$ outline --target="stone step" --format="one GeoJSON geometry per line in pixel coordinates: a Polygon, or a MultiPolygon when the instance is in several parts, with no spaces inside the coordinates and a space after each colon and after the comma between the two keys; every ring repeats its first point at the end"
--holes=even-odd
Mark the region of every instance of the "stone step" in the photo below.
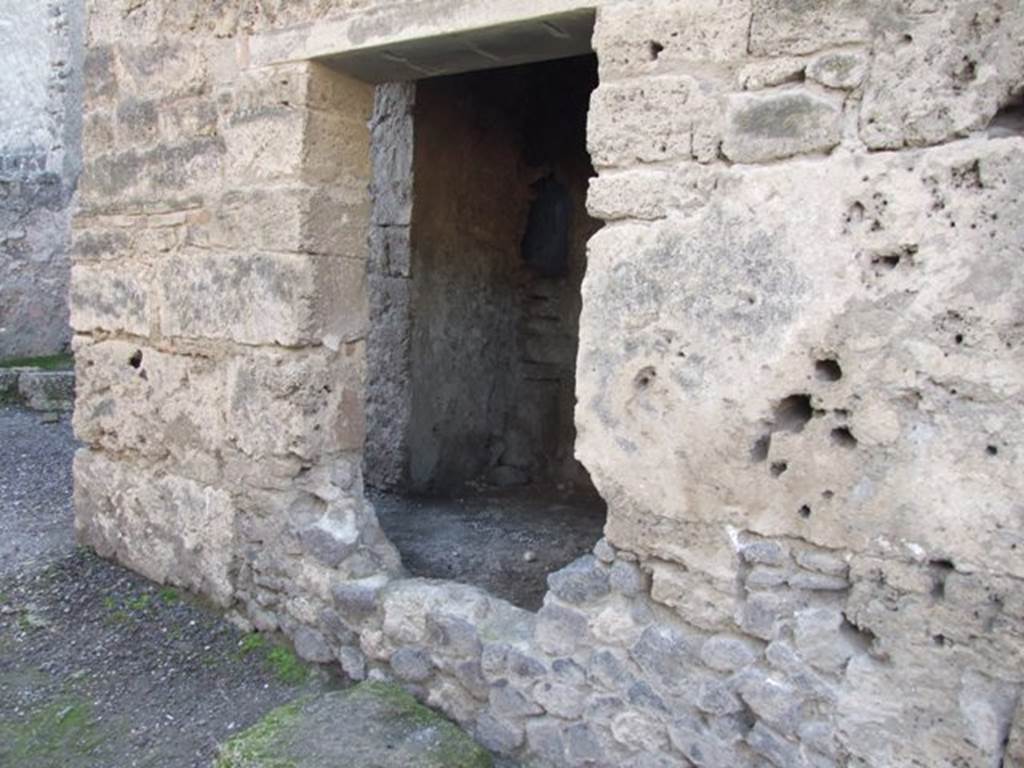
{"type": "Polygon", "coordinates": [[[14,367],[12,368],[0,368],[0,402],[12,402],[22,404],[33,410],[44,411],[70,411],[74,405],[75,375],[73,370],[45,370],[29,367],[14,367]]]}
{"type": "Polygon", "coordinates": [[[421,704],[396,684],[370,681],[345,690],[310,695],[273,710],[260,721],[221,746],[215,768],[322,768],[327,765],[354,768],[491,768],[495,765],[490,754],[450,721],[421,704]]]}

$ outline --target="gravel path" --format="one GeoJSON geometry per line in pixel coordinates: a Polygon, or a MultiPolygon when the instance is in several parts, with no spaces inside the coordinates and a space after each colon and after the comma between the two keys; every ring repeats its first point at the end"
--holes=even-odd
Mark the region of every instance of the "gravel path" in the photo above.
{"type": "Polygon", "coordinates": [[[322,671],[304,666],[286,649],[244,634],[198,601],[174,589],[163,588],[72,545],[70,464],[75,446],[67,423],[45,424],[32,412],[8,408],[0,410],[0,766],[27,768],[181,768],[210,765],[218,744],[299,693],[336,686],[322,671]]]}
{"type": "Polygon", "coordinates": [[[41,414],[20,408],[0,406],[0,579],[15,573],[25,573],[71,553],[73,545],[71,502],[72,489],[70,467],[76,446],[67,416],[56,422],[44,423],[41,414]]]}

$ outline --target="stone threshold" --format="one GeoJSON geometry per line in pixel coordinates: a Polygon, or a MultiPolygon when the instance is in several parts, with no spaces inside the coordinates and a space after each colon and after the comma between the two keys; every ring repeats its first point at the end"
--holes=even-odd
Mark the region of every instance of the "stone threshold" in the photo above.
{"type": "Polygon", "coordinates": [[[22,367],[0,368],[0,404],[13,403],[22,405],[33,410],[47,412],[72,410],[74,404],[75,382],[75,372],[71,370],[43,370],[38,367],[22,367]]]}

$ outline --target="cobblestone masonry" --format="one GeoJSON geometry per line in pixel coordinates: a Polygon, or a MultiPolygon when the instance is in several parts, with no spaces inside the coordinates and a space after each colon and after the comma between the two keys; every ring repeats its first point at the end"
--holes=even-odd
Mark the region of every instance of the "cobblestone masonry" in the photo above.
{"type": "MultiPolygon", "coordinates": [[[[516,2],[425,2],[191,3],[180,0],[95,1],[90,4],[82,209],[76,220],[72,313],[78,362],[76,496],[79,538],[148,575],[202,591],[260,629],[282,628],[306,658],[339,662],[352,677],[395,676],[498,751],[558,766],[1011,766],[1024,761],[1024,579],[1021,454],[1024,139],[1020,119],[1024,58],[1024,6],[1009,0],[662,0],[600,4],[595,35],[601,82],[592,100],[588,141],[596,168],[588,208],[607,225],[590,241],[578,361],[577,452],[610,507],[606,535],[593,554],[552,575],[545,606],[535,615],[458,584],[407,579],[362,493],[363,416],[372,88],[304,58],[303,52],[421,36],[516,18],[516,2]]],[[[384,213],[378,197],[372,235],[400,235],[403,218],[384,213]]],[[[565,11],[572,3],[543,0],[531,13],[565,11]]]]}

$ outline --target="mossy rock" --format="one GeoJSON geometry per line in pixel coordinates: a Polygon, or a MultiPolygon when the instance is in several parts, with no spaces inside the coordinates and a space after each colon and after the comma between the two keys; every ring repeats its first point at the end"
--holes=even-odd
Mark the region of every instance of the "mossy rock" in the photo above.
{"type": "Polygon", "coordinates": [[[259,722],[221,746],[216,768],[397,768],[492,768],[492,757],[454,724],[422,705],[396,685],[377,682],[366,682],[347,690],[331,692],[301,699],[272,711],[259,722]]]}

